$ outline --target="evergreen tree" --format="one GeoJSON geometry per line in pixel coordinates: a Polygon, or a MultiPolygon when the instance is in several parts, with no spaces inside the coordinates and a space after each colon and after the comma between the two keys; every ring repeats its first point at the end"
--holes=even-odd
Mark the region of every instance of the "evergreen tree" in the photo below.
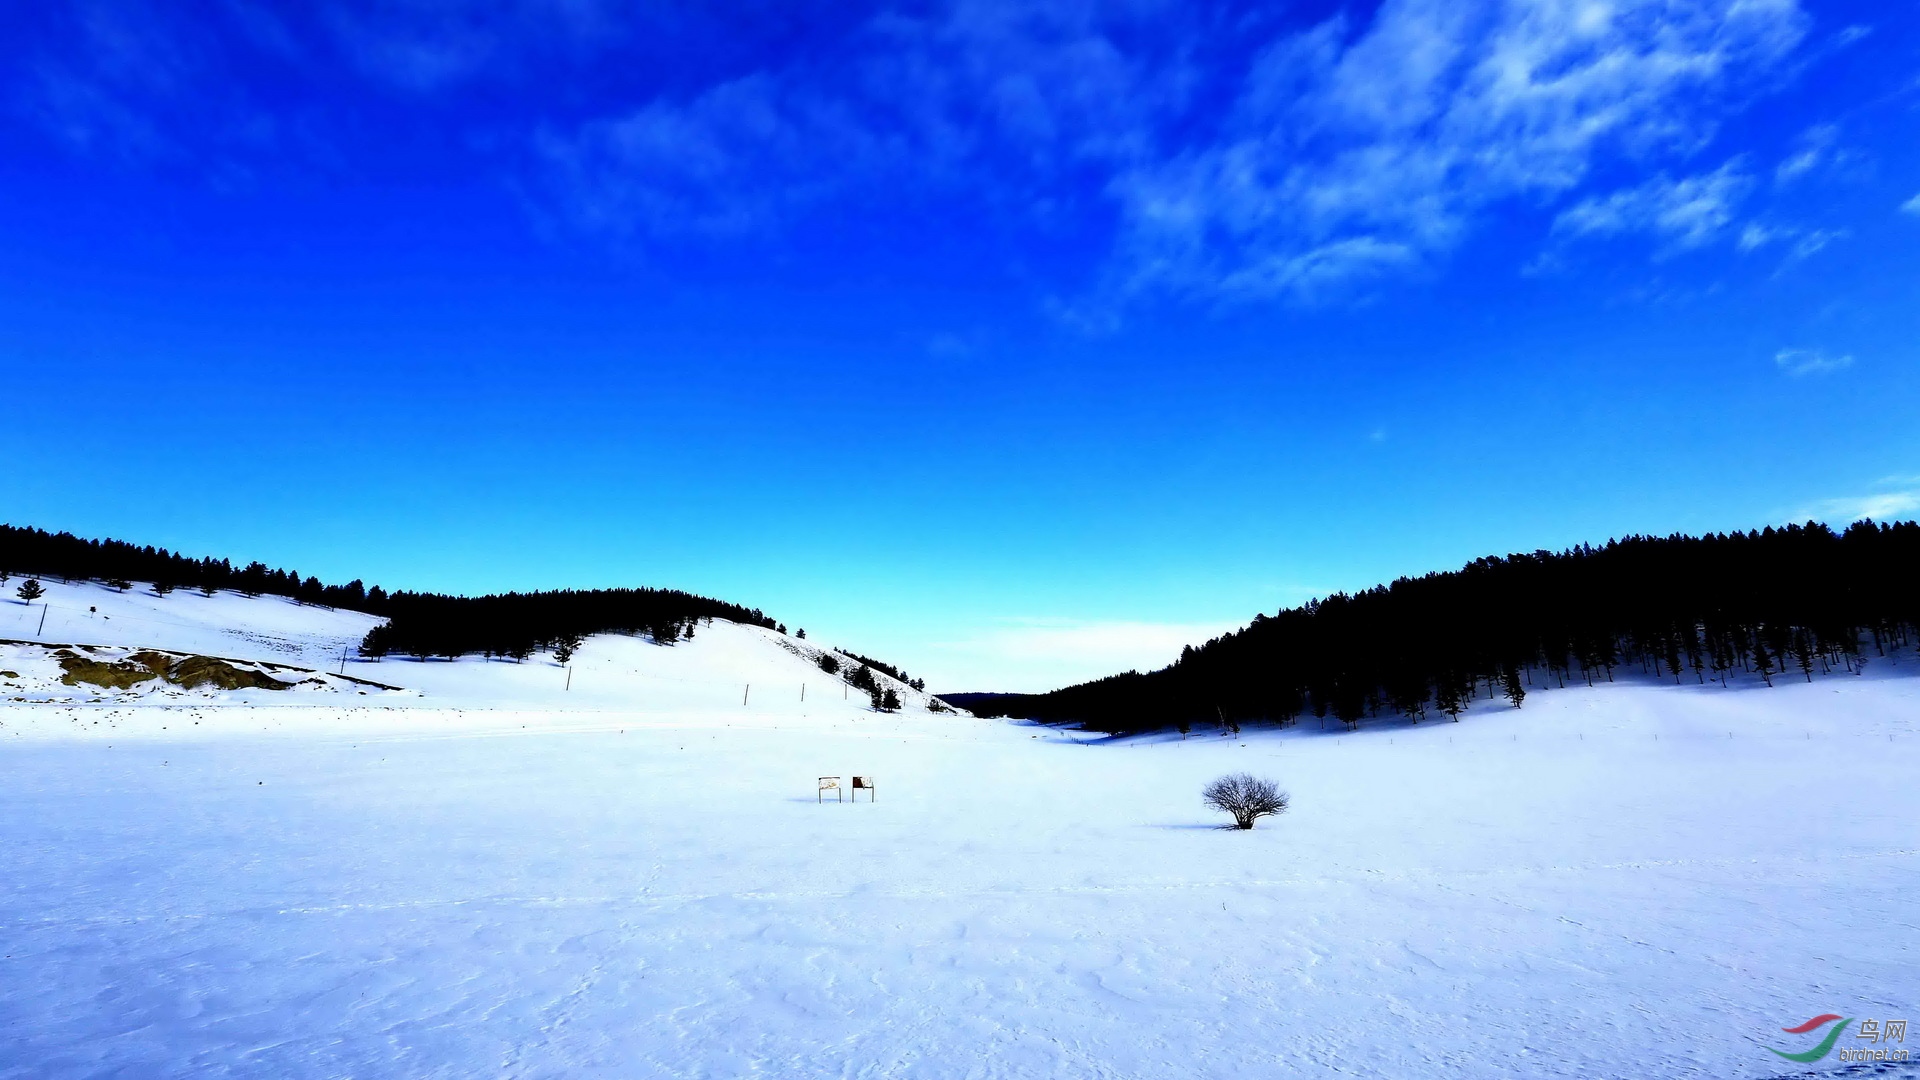
{"type": "Polygon", "coordinates": [[[1510,663],[1505,666],[1502,674],[1504,694],[1515,709],[1520,708],[1525,696],[1525,690],[1522,684],[1519,672],[1515,665],[1510,663]]]}
{"type": "Polygon", "coordinates": [[[1772,687],[1771,676],[1774,670],[1774,659],[1769,653],[1763,641],[1757,635],[1753,644],[1753,661],[1755,673],[1760,675],[1767,686],[1772,687]]]}
{"type": "Polygon", "coordinates": [[[16,594],[22,601],[29,604],[44,595],[44,588],[38,579],[30,577],[18,587],[16,594]]]}

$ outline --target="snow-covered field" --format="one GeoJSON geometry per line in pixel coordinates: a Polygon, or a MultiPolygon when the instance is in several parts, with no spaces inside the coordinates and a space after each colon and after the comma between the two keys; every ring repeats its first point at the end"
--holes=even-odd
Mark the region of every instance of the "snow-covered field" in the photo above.
{"type": "MultiPolygon", "coordinates": [[[[1780,1030],[1822,1013],[1896,1020],[1919,1012],[1920,684],[1892,666],[1767,690],[1628,685],[1535,694],[1519,712],[1484,702],[1461,723],[1375,723],[1355,736],[1316,728],[1117,741],[965,716],[873,713],[763,631],[718,623],[672,649],[626,638],[592,638],[567,676],[548,661],[346,664],[346,672],[405,690],[97,695],[39,682],[0,712],[0,1076],[1132,1077],[1779,1076],[1840,1071],[1835,1059],[1804,1067],[1768,1052],[1809,1044],[1780,1030]],[[1249,834],[1217,831],[1197,792],[1217,773],[1242,768],[1280,779],[1295,809],[1249,834]],[[817,803],[816,776],[875,775],[878,802],[817,803]]],[[[99,634],[49,625],[44,641],[173,648],[321,667],[364,632],[365,618],[266,599],[126,596],[58,585],[53,607],[87,598],[99,634]]]]}

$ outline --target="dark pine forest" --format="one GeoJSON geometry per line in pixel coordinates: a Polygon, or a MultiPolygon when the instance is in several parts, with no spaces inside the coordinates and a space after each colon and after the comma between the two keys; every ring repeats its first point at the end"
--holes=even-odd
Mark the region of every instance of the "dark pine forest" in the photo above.
{"type": "Polygon", "coordinates": [[[143,581],[163,595],[177,589],[196,589],[209,595],[218,590],[285,597],[298,602],[354,610],[385,617],[388,621],[372,629],[361,646],[362,655],[454,656],[476,654],[523,658],[538,649],[576,647],[581,637],[604,632],[644,633],[665,644],[690,635],[697,622],[715,617],[772,628],[776,624],[761,611],[676,590],[642,588],[514,593],[473,597],[402,591],[391,593],[356,580],[338,586],[255,561],[239,568],[226,559],[195,558],[116,540],[93,540],[26,527],[0,525],[0,572],[99,581],[124,589],[143,581]]]}
{"type": "Polygon", "coordinates": [[[1093,729],[1123,734],[1200,723],[1289,722],[1306,713],[1356,725],[1365,717],[1394,713],[1418,721],[1434,714],[1456,717],[1475,696],[1503,695],[1516,707],[1530,690],[1609,680],[1622,671],[1687,683],[1726,683],[1737,674],[1766,683],[1850,670],[1910,646],[1920,617],[1920,525],[1858,522],[1841,533],[1813,524],[1702,536],[1634,537],[1569,550],[1482,558],[1457,571],[1434,573],[1255,617],[1249,626],[1185,651],[1173,665],[1150,673],[1129,672],[1039,695],[946,695],[977,714],[1081,722],[1093,729]]]}

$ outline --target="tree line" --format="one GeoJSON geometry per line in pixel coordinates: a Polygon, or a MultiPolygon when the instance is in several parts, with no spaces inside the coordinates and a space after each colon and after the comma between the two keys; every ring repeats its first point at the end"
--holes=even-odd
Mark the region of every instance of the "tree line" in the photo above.
{"type": "Polygon", "coordinates": [[[118,540],[81,539],[68,532],[52,533],[32,527],[0,525],[0,569],[8,573],[75,580],[98,580],[124,589],[136,581],[150,583],[163,595],[177,588],[194,588],[208,595],[223,589],[253,595],[277,595],[307,603],[382,614],[387,595],[378,585],[369,589],[358,579],[342,585],[326,585],[314,576],[302,577],[297,571],[270,568],[257,560],[237,568],[229,559],[193,558],[149,545],[141,546],[118,540]]]}
{"type": "Polygon", "coordinates": [[[1838,533],[1819,523],[1699,536],[1632,536],[1595,546],[1478,559],[1457,571],[1432,573],[1255,617],[1250,625],[1183,652],[1171,666],[1147,673],[1132,671],[1039,695],[945,695],[977,714],[1082,722],[1095,730],[1123,733],[1189,726],[1193,723],[1289,722],[1307,712],[1355,726],[1365,717],[1393,713],[1418,721],[1437,714],[1456,718],[1476,695],[1501,696],[1518,707],[1529,690],[1610,680],[1623,668],[1678,682],[1725,684],[1738,674],[1767,683],[1845,669],[1911,645],[1920,617],[1920,525],[1863,522],[1838,533]]]}
{"type": "Polygon", "coordinates": [[[568,590],[461,597],[400,591],[389,596],[381,613],[389,619],[369,631],[359,649],[363,656],[405,655],[420,658],[476,654],[523,659],[540,649],[552,649],[564,664],[586,636],[598,633],[640,633],[664,645],[694,637],[696,624],[718,618],[774,629],[776,623],[757,610],[675,590],[633,589],[568,590]]]}
{"type": "Polygon", "coordinates": [[[0,573],[99,581],[124,590],[136,581],[151,583],[155,592],[164,595],[178,588],[194,588],[209,596],[220,590],[286,597],[300,602],[359,611],[388,619],[368,633],[360,648],[365,656],[408,655],[422,658],[475,654],[522,658],[541,648],[571,653],[584,636],[606,632],[643,633],[666,645],[693,635],[696,623],[719,618],[771,628],[778,625],[759,610],[675,590],[642,588],[511,593],[472,597],[405,591],[391,593],[358,580],[331,586],[314,577],[253,562],[239,568],[227,559],[193,558],[158,548],[114,540],[89,539],[27,527],[0,525],[0,573]]]}
{"type": "Polygon", "coordinates": [[[917,691],[924,691],[926,682],[911,677],[903,670],[878,660],[835,646],[837,651],[857,661],[867,667],[881,672],[917,691]]]}

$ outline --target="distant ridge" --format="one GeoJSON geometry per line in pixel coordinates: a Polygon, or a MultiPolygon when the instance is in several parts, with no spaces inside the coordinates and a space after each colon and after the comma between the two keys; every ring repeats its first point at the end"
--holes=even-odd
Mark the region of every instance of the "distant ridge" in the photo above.
{"type": "Polygon", "coordinates": [[[237,569],[229,559],[195,558],[113,539],[95,540],[28,527],[0,524],[0,572],[100,581],[126,589],[136,582],[152,583],[157,593],[182,588],[280,596],[306,603],[366,612],[389,620],[371,631],[360,648],[364,655],[456,656],[477,653],[524,656],[532,651],[600,632],[640,632],[666,642],[683,637],[697,620],[717,618],[770,628],[777,624],[760,610],[675,590],[640,588],[512,593],[470,597],[368,588],[359,578],[343,585],[328,585],[294,571],[270,568],[257,560],[237,569]]]}
{"type": "Polygon", "coordinates": [[[1419,720],[1434,712],[1456,716],[1476,694],[1503,694],[1516,707],[1531,689],[1608,679],[1623,664],[1664,679],[1725,682],[1736,673],[1764,682],[1858,668],[1912,644],[1920,618],[1920,524],[1862,521],[1837,534],[1821,523],[1701,536],[1631,537],[1567,550],[1482,558],[1456,571],[1402,579],[1352,595],[1341,593],[1253,620],[1249,626],[1185,651],[1171,666],[1149,673],[1129,672],[1042,694],[947,694],[942,697],[977,714],[1081,722],[1095,730],[1132,733],[1194,723],[1286,722],[1307,711],[1355,725],[1365,716],[1393,713],[1419,720]]]}

